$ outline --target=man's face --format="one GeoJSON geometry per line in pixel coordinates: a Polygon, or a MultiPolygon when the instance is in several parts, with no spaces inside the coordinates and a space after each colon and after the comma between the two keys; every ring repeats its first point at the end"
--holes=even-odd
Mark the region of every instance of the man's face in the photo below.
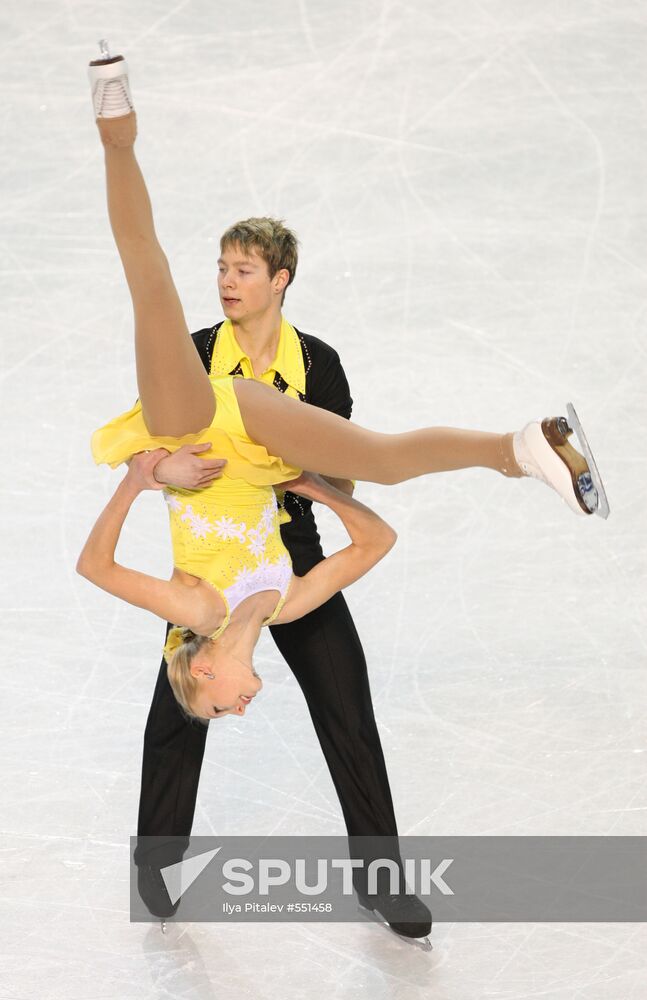
{"type": "Polygon", "coordinates": [[[281,269],[270,281],[267,263],[254,251],[243,251],[239,245],[233,245],[224,250],[218,261],[218,286],[221,303],[225,316],[235,322],[241,322],[260,317],[280,304],[281,294],[289,275],[287,269],[281,269]]]}

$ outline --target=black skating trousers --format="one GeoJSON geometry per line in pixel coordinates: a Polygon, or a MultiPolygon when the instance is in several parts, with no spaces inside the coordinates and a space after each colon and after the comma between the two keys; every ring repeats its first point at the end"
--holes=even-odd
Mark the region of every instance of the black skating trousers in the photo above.
{"type": "MultiPolygon", "coordinates": [[[[378,849],[373,842],[366,854],[367,843],[349,841],[351,857],[363,856],[364,867],[353,881],[360,890],[371,858],[386,855],[400,858],[389,838],[397,838],[396,822],[384,758],[373,709],[366,662],[361,643],[343,594],[339,593],[316,610],[291,623],[269,627],[274,640],[302,690],[339,799],[349,837],[388,838],[378,849]]],[[[135,852],[135,863],[168,864],[180,859],[191,832],[208,727],[184,719],[167,679],[166,664],[162,661],[145,730],[137,837],[159,837],[152,852],[143,840],[135,852]]],[[[301,576],[324,558],[311,514],[282,527],[283,539],[291,555],[295,574],[301,576]]]]}

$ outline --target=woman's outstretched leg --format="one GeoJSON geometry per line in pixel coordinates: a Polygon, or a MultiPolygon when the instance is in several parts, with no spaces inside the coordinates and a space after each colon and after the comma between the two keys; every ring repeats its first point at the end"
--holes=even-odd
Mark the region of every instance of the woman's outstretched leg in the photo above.
{"type": "Polygon", "coordinates": [[[511,477],[520,477],[524,475],[515,458],[512,441],[514,433],[498,434],[445,427],[428,427],[398,434],[385,434],[363,428],[323,409],[286,397],[261,383],[240,379],[233,379],[244,425],[250,437],[265,446],[270,453],[281,456],[286,463],[331,477],[361,480],[384,484],[394,484],[426,474],[479,466],[489,468],[511,477]]]}
{"type": "Polygon", "coordinates": [[[263,383],[234,378],[234,385],[244,425],[250,437],[292,465],[333,478],[357,479],[383,484],[394,484],[426,474],[475,467],[490,468],[508,477],[529,476],[542,481],[555,490],[576,514],[608,516],[609,508],[603,484],[574,408],[568,403],[569,419],[556,417],[531,422],[516,433],[499,434],[446,427],[428,427],[398,434],[384,434],[365,429],[323,409],[286,397],[263,383]],[[580,454],[568,440],[574,428],[585,455],[580,454]]]}
{"type": "Polygon", "coordinates": [[[93,64],[90,69],[97,122],[104,147],[109,218],[130,291],[134,309],[137,380],[144,419],[151,434],[177,436],[201,430],[211,423],[215,410],[215,399],[210,382],[191,339],[167,259],[157,238],[149,195],[133,148],[136,132],[124,60],[114,59],[93,64]]]}

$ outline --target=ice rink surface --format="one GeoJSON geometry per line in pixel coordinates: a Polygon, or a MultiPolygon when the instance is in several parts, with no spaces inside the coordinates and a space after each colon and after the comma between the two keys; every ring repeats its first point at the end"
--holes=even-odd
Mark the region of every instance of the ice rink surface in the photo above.
{"type": "MultiPolygon", "coordinates": [[[[92,113],[85,69],[102,36],[128,58],[139,126],[136,150],[191,331],[222,319],[215,282],[219,235],[233,220],[277,214],[302,241],[298,274],[284,301],[287,320],[335,346],[350,380],[356,423],[390,432],[433,423],[508,432],[575,402],[606,482],[612,517],[578,519],[544,486],[474,469],[387,487],[358,484],[357,495],[394,524],[400,539],[385,561],[346,593],[367,655],[372,693],[401,835],[645,834],[647,814],[645,601],[647,160],[645,43],[647,11],[639,0],[565,2],[314,0],[94,4],[27,1],[5,5],[2,16],[2,237],[3,611],[0,997],[4,1000],[357,998],[412,1000],[636,1000],[645,997],[647,932],[644,924],[437,924],[426,955],[376,924],[175,924],[168,931],[128,922],[128,837],[135,834],[143,732],[159,662],[163,623],[94,589],[73,571],[80,547],[120,474],[92,465],[88,436],[136,398],[130,298],[107,219],[102,150],[92,113]]],[[[229,716],[210,728],[194,829],[195,834],[344,834],[341,810],[299,687],[265,630],[256,662],[265,689],[242,720],[229,716]]],[[[124,532],[121,561],[161,576],[171,571],[167,518],[161,498],[150,493],[141,498],[124,532]]],[[[326,552],[345,542],[345,533],[326,510],[318,517],[326,552]]]]}

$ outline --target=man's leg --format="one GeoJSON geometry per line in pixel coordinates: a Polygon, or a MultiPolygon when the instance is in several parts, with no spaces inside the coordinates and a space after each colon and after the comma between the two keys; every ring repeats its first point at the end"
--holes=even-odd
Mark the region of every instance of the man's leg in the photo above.
{"type": "MultiPolygon", "coordinates": [[[[370,861],[377,857],[393,858],[400,865],[395,815],[384,758],[374,716],[365,658],[352,618],[342,594],[337,594],[329,602],[298,621],[270,628],[277,645],[301,687],[340,802],[349,837],[349,857],[363,860],[363,868],[354,874],[353,882],[357,891],[366,894],[366,874],[370,861]],[[370,836],[371,842],[353,840],[370,836]]],[[[162,662],[145,731],[140,800],[135,861],[139,869],[139,892],[153,914],[169,916],[173,913],[158,868],[180,860],[189,843],[208,728],[187,721],[178,708],[162,662]],[[156,837],[153,851],[146,837],[156,837]]],[[[289,546],[297,575],[303,575],[324,557],[315,534],[295,522],[284,527],[284,540],[289,546]]],[[[397,908],[382,915],[401,933],[420,936],[428,932],[426,913],[403,912],[397,908]]],[[[388,879],[380,879],[378,891],[389,892],[388,879]]],[[[401,874],[400,889],[405,889],[401,874]]]]}
{"type": "MultiPolygon", "coordinates": [[[[343,595],[339,594],[303,618],[289,624],[269,627],[276,643],[302,689],[338,795],[349,836],[376,836],[397,837],[397,827],[381,744],[374,717],[366,663],[361,644],[343,595]]],[[[166,675],[166,663],[162,661],[145,730],[137,837],[166,837],[173,845],[190,836],[208,728],[186,720],[179,709],[166,675]]],[[[323,557],[318,546],[312,545],[309,552],[294,553],[296,571],[302,574],[323,557]]],[[[142,862],[146,857],[145,845],[135,853],[136,861],[142,862]]]]}
{"type": "Polygon", "coordinates": [[[189,837],[193,823],[199,778],[209,727],[185,719],[174,696],[167,677],[166,664],[163,659],[158,677],[145,729],[137,834],[142,837],[189,837]]]}
{"type": "MultiPolygon", "coordinates": [[[[384,757],[374,715],[364,654],[351,616],[342,593],[338,593],[318,609],[292,623],[271,627],[278,648],[294,674],[302,690],[338,796],[350,840],[351,856],[360,858],[366,845],[352,842],[354,837],[386,838],[369,846],[374,856],[394,856],[397,861],[397,841],[389,842],[389,838],[397,838],[397,827],[384,757]]],[[[365,858],[365,868],[353,878],[355,886],[365,889],[365,869],[370,858],[365,858]]]]}
{"type": "Polygon", "coordinates": [[[145,729],[136,846],[133,859],[138,869],[138,883],[140,895],[152,913],[161,916],[170,916],[177,907],[170,904],[167,892],[159,873],[160,868],[180,861],[189,844],[208,727],[186,719],[179,708],[168,680],[165,660],[162,661],[145,729]]]}
{"type": "MultiPolygon", "coordinates": [[[[351,858],[360,856],[366,864],[353,879],[355,886],[364,892],[367,863],[374,857],[385,856],[400,861],[397,845],[397,827],[384,757],[375,720],[365,657],[358,634],[343,595],[339,593],[319,608],[294,622],[270,627],[276,645],[293,672],[302,690],[339,799],[348,833],[351,858]],[[354,843],[353,837],[376,838],[371,845],[354,843]],[[368,847],[373,857],[361,856],[368,847]]],[[[294,522],[284,527],[284,540],[289,547],[297,575],[303,575],[324,557],[320,546],[304,534],[298,537],[300,525],[294,522]]]]}

